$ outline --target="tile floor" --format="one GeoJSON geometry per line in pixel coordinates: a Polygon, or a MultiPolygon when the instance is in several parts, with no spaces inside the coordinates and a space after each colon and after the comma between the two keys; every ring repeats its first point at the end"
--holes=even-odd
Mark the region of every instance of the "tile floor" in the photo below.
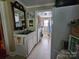
{"type": "Polygon", "coordinates": [[[51,49],[50,51],[51,47],[50,46],[51,42],[49,41],[51,41],[49,37],[47,36],[49,35],[44,35],[41,41],[34,49],[27,59],[50,59],[50,53],[51,49]]]}

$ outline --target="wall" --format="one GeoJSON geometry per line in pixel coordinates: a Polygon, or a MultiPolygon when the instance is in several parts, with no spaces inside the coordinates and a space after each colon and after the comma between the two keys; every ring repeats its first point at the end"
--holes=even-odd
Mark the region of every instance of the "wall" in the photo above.
{"type": "MultiPolygon", "coordinates": [[[[11,2],[14,2],[16,0],[7,0],[3,1],[3,7],[2,7],[5,17],[4,16],[5,22],[5,26],[7,27],[5,27],[7,31],[6,30],[7,35],[6,33],[7,40],[5,39],[7,41],[8,41],[7,45],[9,45],[9,48],[8,48],[10,52],[14,52],[15,50],[15,45],[13,33],[14,33],[14,24],[12,11],[11,4],[11,2]],[[7,36],[8,36],[8,37],[7,38],[7,36]]],[[[23,4],[22,5],[25,7],[23,4]]],[[[4,32],[4,34],[5,34],[5,33],[4,32]]]]}
{"type": "Polygon", "coordinates": [[[7,52],[11,51],[14,51],[15,50],[15,46],[13,38],[14,38],[13,35],[13,21],[11,7],[11,3],[10,5],[11,1],[12,0],[7,0],[2,2],[1,10],[2,18],[3,26],[4,30],[5,42],[8,42],[5,44],[9,47],[6,48],[10,51],[7,52]]]}
{"type": "Polygon", "coordinates": [[[26,11],[26,18],[27,28],[30,30],[35,30],[35,12],[33,11],[26,11]],[[33,20],[33,26],[31,28],[29,25],[29,21],[32,20],[33,20]]]}
{"type": "Polygon", "coordinates": [[[79,5],[76,5],[72,6],[61,7],[57,8],[53,8],[53,15],[54,23],[53,27],[54,27],[52,35],[53,35],[52,40],[51,44],[52,42],[51,46],[52,45],[51,55],[51,59],[56,59],[56,54],[57,56],[58,50],[59,50],[63,47],[60,46],[62,46],[61,41],[64,40],[68,40],[69,30],[69,26],[68,25],[71,20],[79,18],[79,5]]]}
{"type": "Polygon", "coordinates": [[[7,53],[9,53],[9,43],[7,30],[7,22],[4,10],[3,6],[4,8],[4,2],[0,1],[0,15],[1,17],[3,30],[5,43],[5,47],[7,50],[6,49],[7,53]]]}
{"type": "Polygon", "coordinates": [[[11,1],[12,0],[7,0],[5,4],[5,10],[7,19],[8,25],[7,23],[8,29],[9,41],[10,51],[14,51],[15,50],[15,46],[13,34],[14,28],[13,17],[12,18],[13,14],[12,16],[11,4],[10,5],[11,1]]]}

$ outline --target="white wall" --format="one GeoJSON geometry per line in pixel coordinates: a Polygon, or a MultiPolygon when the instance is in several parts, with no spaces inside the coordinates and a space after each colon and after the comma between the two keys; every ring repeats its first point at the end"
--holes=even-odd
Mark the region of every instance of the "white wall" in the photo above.
{"type": "Polygon", "coordinates": [[[7,27],[8,29],[7,24],[7,22],[5,14],[5,13],[4,9],[5,11],[4,6],[4,2],[0,1],[0,14],[2,22],[3,30],[4,35],[5,47],[8,55],[9,51],[9,41],[8,38],[9,40],[8,36],[7,27]]]}
{"type": "Polygon", "coordinates": [[[76,6],[69,6],[56,8],[53,8],[53,15],[54,23],[53,27],[54,27],[53,31],[52,35],[53,33],[52,42],[52,50],[51,54],[52,52],[51,56],[52,58],[50,59],[55,59],[56,55],[58,50],[60,50],[62,45],[61,42],[63,40],[67,40],[68,39],[69,29],[68,25],[71,20],[79,18],[79,5],[74,5],[76,6]]]}

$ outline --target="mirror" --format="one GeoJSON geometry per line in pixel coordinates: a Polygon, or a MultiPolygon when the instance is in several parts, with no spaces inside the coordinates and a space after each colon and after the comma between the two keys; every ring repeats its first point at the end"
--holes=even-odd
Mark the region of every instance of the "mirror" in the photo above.
{"type": "Polygon", "coordinates": [[[12,7],[13,14],[14,22],[14,30],[22,30],[26,28],[26,23],[25,12],[24,7],[16,1],[13,3],[11,3],[12,7]]]}

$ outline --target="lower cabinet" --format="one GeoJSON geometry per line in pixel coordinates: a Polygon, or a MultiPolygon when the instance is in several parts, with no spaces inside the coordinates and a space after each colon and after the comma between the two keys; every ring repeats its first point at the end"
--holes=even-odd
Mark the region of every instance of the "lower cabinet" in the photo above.
{"type": "Polygon", "coordinates": [[[32,40],[34,40],[30,37],[27,38],[29,39],[27,43],[28,45],[28,55],[29,55],[33,47],[34,46],[32,40]]]}
{"type": "Polygon", "coordinates": [[[28,43],[27,41],[28,47],[28,55],[29,55],[34,47],[37,43],[37,40],[36,33],[34,32],[32,33],[27,36],[28,40],[27,39],[28,43]]]}
{"type": "Polygon", "coordinates": [[[18,36],[14,36],[15,40],[15,45],[16,49],[15,54],[18,55],[26,57],[28,55],[28,51],[27,42],[27,37],[18,36]]]}
{"type": "Polygon", "coordinates": [[[25,56],[25,57],[29,55],[34,47],[37,43],[37,39],[36,34],[37,33],[33,32],[27,35],[17,35],[19,34],[15,35],[14,36],[15,44],[16,48],[16,52],[15,50],[16,55],[25,56]]]}

